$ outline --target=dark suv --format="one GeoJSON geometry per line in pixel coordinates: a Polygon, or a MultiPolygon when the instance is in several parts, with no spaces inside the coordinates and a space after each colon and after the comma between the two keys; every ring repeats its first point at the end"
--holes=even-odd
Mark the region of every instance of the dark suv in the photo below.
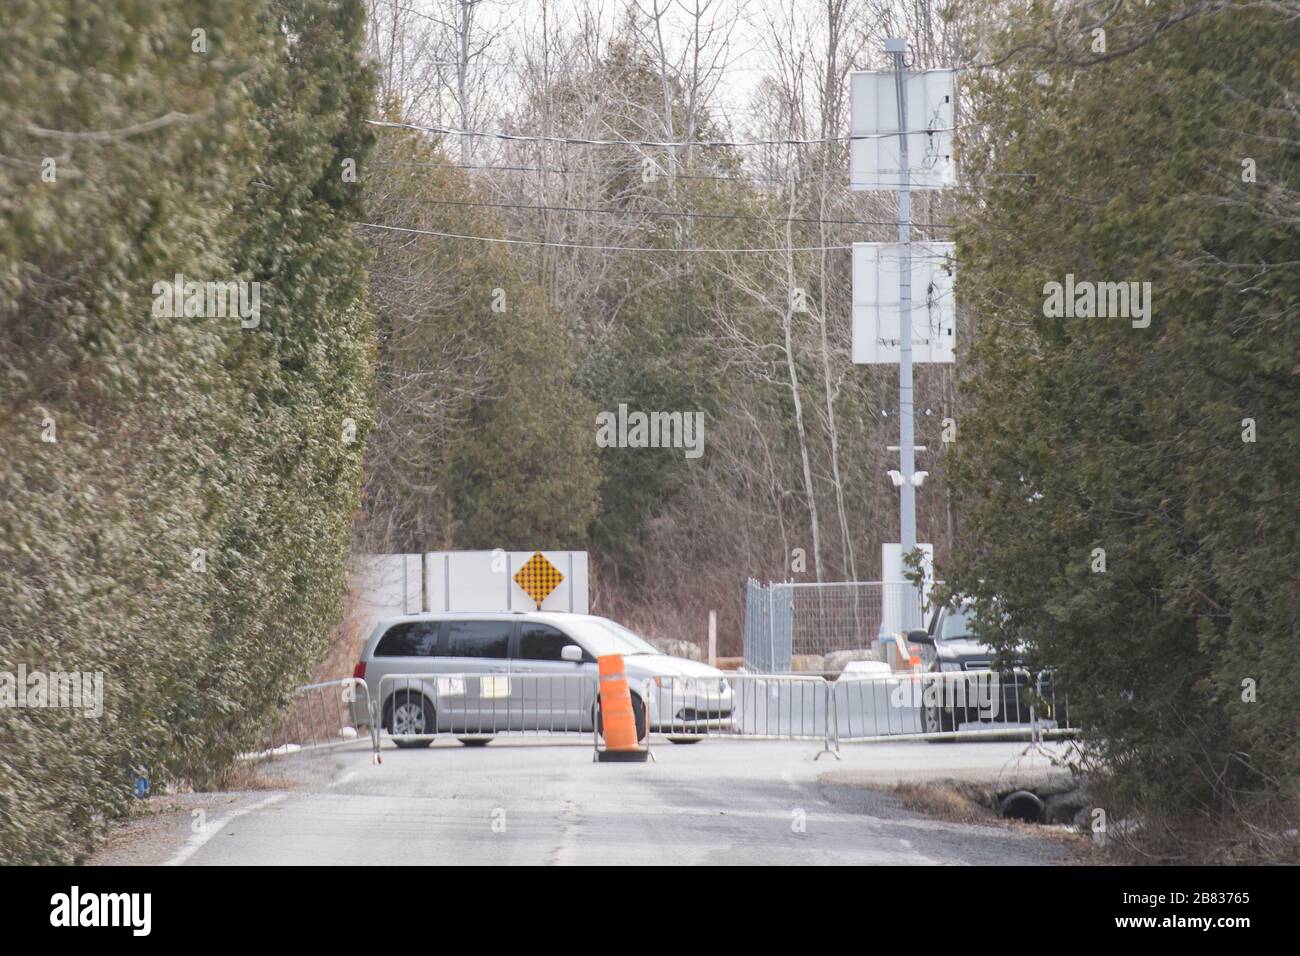
{"type": "Polygon", "coordinates": [[[928,629],[909,632],[907,643],[921,645],[925,650],[923,725],[926,733],[949,733],[966,730],[992,732],[1028,730],[1036,718],[1042,729],[1051,730],[1066,726],[1064,699],[1058,708],[1050,674],[1034,675],[1025,670],[1020,656],[994,670],[995,651],[973,632],[974,607],[965,602],[939,608],[933,615],[928,629]]]}

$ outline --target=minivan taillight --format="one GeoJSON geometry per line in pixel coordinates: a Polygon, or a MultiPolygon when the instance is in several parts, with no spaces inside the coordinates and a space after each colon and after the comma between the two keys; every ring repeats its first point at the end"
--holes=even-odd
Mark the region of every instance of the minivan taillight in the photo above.
{"type": "Polygon", "coordinates": [[[354,666],[353,679],[364,680],[366,672],[366,663],[364,660],[359,662],[354,666]]]}

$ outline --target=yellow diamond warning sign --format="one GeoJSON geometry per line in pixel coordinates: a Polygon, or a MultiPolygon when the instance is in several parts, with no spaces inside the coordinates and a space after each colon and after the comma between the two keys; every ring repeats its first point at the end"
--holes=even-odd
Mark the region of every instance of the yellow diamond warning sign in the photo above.
{"type": "Polygon", "coordinates": [[[532,556],[514,576],[514,580],[535,602],[540,610],[542,603],[559,585],[565,579],[560,571],[545,558],[540,551],[535,551],[532,556]]]}

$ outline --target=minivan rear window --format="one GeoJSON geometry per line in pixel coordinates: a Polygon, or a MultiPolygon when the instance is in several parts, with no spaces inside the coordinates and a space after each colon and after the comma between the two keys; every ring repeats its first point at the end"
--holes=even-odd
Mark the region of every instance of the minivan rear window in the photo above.
{"type": "Polygon", "coordinates": [[[437,645],[439,622],[416,622],[400,623],[390,628],[379,641],[375,651],[375,657],[425,657],[434,655],[437,645]]]}
{"type": "Polygon", "coordinates": [[[507,658],[512,621],[447,621],[446,625],[447,633],[445,656],[452,657],[497,658],[507,658]]]}

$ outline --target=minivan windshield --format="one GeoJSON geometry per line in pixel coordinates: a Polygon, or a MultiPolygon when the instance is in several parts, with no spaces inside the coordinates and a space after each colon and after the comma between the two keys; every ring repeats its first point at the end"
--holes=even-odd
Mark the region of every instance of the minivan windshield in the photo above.
{"type": "Polygon", "coordinates": [[[641,655],[657,655],[662,653],[632,631],[614,622],[598,618],[577,618],[565,622],[566,629],[583,642],[589,651],[597,656],[608,654],[621,654],[626,656],[641,655]]]}

